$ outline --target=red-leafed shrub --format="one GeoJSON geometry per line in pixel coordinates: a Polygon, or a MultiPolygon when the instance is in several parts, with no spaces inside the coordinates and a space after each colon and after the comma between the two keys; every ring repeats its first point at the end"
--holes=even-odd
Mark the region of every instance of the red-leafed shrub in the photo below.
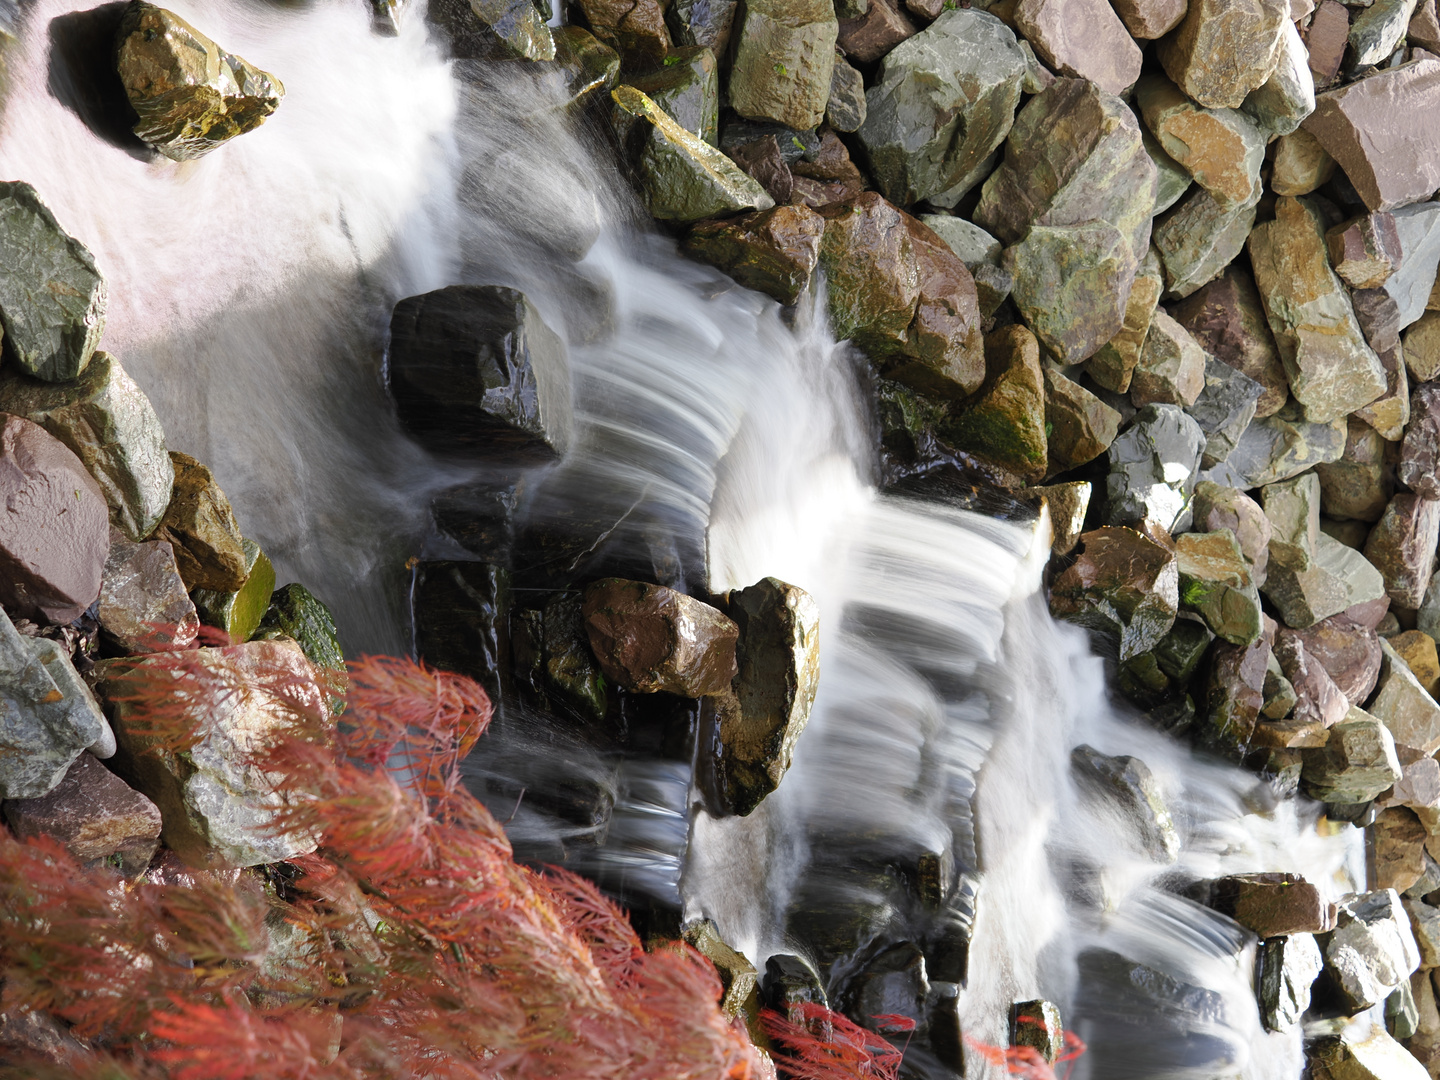
{"type": "MultiPolygon", "coordinates": [[[[966,1043],[992,1065],[1005,1066],[1010,1075],[1026,1080],[1056,1080],[1056,1073],[1052,1067],[1036,1049],[1026,1046],[996,1047],[967,1036],[966,1043]]],[[[1063,1051],[1057,1056],[1056,1065],[1064,1065],[1063,1077],[1067,1080],[1073,1067],[1073,1062],[1086,1051],[1086,1044],[1071,1032],[1065,1031],[1063,1051]]]]}
{"type": "MultiPolygon", "coordinates": [[[[768,1009],[761,1011],[761,1024],[774,1045],[772,1052],[778,1074],[788,1080],[896,1080],[903,1054],[882,1036],[864,1028],[821,1004],[799,1003],[788,1007],[789,1017],[768,1009]]],[[[914,1030],[914,1021],[902,1016],[883,1015],[872,1018],[884,1022],[887,1032],[899,1034],[914,1030]]]]}

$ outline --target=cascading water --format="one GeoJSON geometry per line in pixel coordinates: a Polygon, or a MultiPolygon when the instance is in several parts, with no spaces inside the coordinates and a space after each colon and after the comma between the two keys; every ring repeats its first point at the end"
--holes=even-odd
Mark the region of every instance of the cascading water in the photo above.
{"type": "MultiPolygon", "coordinates": [[[[1041,996],[1057,1001],[1091,1047],[1076,1077],[1298,1077],[1301,1036],[1263,1034],[1254,1005],[1247,944],[1230,923],[1163,889],[1162,876],[1298,870],[1336,895],[1354,885],[1353,852],[1315,832],[1316,811],[1136,724],[1107,702],[1102,667],[1081,632],[1051,623],[1038,588],[1048,550],[1044,526],[1009,506],[1010,522],[911,497],[877,493],[863,363],[829,336],[813,295],[791,312],[677,256],[671,242],[646,233],[594,133],[574,129],[561,79],[514,64],[446,63],[414,12],[397,39],[373,35],[364,3],[174,3],[169,6],[287,84],[286,102],[263,127],[197,163],[155,160],[98,106],[111,8],[73,14],[66,0],[25,5],[0,134],[0,173],[30,181],[106,272],[112,301],[105,341],[155,402],[172,446],[205,459],[285,580],[301,579],[332,606],[351,651],[402,651],[407,556],[463,554],[428,528],[431,497],[484,475],[430,458],[402,435],[384,396],[382,359],[389,309],[398,298],[462,281],[522,288],[567,342],[576,376],[577,439],[566,461],[540,479],[528,509],[532,522],[584,522],[593,550],[651,580],[719,592],[774,575],[811,591],[822,610],[822,683],[784,785],[748,818],[714,818],[702,808],[685,754],[634,753],[622,761],[520,716],[478,758],[475,780],[520,847],[581,866],[627,894],[709,917],[757,963],[774,951],[812,951],[823,928],[847,920],[853,939],[829,973],[834,987],[874,942],[970,939],[968,970],[954,956],[930,978],[967,983],[958,998],[965,1032],[989,1044],[1004,1043],[1009,1003],[1041,996]],[[1158,777],[1184,842],[1177,865],[1160,866],[1138,849],[1133,824],[1086,801],[1070,778],[1070,750],[1079,743],[1145,760],[1158,777]],[[1123,997],[1099,959],[1113,953],[1158,970],[1197,993],[1123,997]],[[533,792],[546,786],[609,791],[608,828],[558,817],[533,792]],[[954,857],[926,903],[914,898],[928,857],[954,857]]],[[[972,1053],[967,1076],[1000,1075],[972,1053]]],[[[917,1048],[914,1069],[947,1076],[917,1048]]]]}

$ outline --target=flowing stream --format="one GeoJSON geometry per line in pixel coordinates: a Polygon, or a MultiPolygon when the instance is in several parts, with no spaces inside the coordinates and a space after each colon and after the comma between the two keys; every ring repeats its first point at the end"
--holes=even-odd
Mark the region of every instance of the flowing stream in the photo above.
{"type": "MultiPolygon", "coordinates": [[[[800,911],[862,924],[881,939],[941,933],[945,918],[969,928],[972,944],[960,1008],[966,1034],[1003,1045],[1010,1002],[1048,997],[1091,1045],[1075,1077],[1280,1080],[1301,1075],[1300,1035],[1262,1032],[1250,985],[1254,946],[1228,922],[1162,888],[1166,880],[1254,870],[1297,870],[1336,895],[1355,885],[1354,847],[1316,832],[1317,811],[1137,723],[1107,699],[1103,664],[1080,631],[1050,621],[1040,587],[1049,543],[1043,521],[1001,520],[875,490],[875,436],[862,360],[830,336],[816,295],[791,312],[676,254],[673,242],[651,232],[595,131],[570,122],[561,77],[514,64],[448,63],[414,11],[396,39],[373,34],[363,0],[174,0],[168,5],[227,48],[283,79],[288,96],[264,126],[194,163],[152,159],[115,118],[105,77],[114,6],[75,13],[69,0],[24,3],[0,129],[0,175],[33,182],[65,228],[91,248],[110,285],[105,343],[153,400],[172,445],[210,464],[248,533],[273,557],[281,581],[301,580],[334,609],[348,652],[405,651],[407,558],[457,554],[430,526],[430,499],[477,473],[435,461],[402,435],[385,398],[383,358],[390,307],[401,297],[464,281],[522,288],[568,345],[576,378],[577,444],[546,481],[531,514],[613,521],[606,542],[653,580],[718,592],[773,575],[812,591],[822,610],[822,680],[815,708],[784,785],[748,818],[712,818],[701,806],[684,759],[608,760],[577,745],[529,744],[476,751],[480,771],[516,765],[614,784],[618,793],[606,843],[588,849],[589,868],[627,893],[708,917],[754,961],[806,946],[800,911]],[[1141,852],[1131,824],[1084,801],[1070,779],[1070,751],[1079,744],[1143,759],[1159,778],[1184,843],[1178,864],[1161,866],[1141,852]],[[1109,950],[1202,992],[1125,996],[1095,950],[1109,950]],[[942,916],[904,900],[924,855],[954,857],[942,916]]],[[[517,844],[566,843],[565,826],[523,800],[506,810],[517,844]]],[[[949,1076],[917,1049],[909,1064],[921,1075],[949,1076]]],[[[969,1077],[1001,1074],[971,1054],[969,1077]]]]}

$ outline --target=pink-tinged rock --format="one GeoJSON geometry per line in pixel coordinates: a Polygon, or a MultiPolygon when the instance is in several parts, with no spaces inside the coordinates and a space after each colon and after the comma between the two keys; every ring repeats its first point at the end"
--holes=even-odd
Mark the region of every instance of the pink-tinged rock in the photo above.
{"type": "Polygon", "coordinates": [[[1250,562],[1252,581],[1262,586],[1266,577],[1269,556],[1268,547],[1272,534],[1271,523],[1258,503],[1242,491],[1206,480],[1197,484],[1192,501],[1193,529],[1198,532],[1212,532],[1226,528],[1235,536],[1245,557],[1250,562]]]}
{"type": "Polygon", "coordinates": [[[1384,578],[1387,594],[1397,606],[1414,609],[1421,605],[1429,585],[1437,546],[1440,542],[1440,502],[1408,493],[1400,493],[1393,497],[1380,521],[1371,532],[1364,551],[1367,560],[1379,570],[1384,578]]]}
{"type": "Polygon", "coordinates": [[[1119,637],[1122,662],[1156,647],[1174,623],[1179,603],[1179,572],[1175,553],[1159,540],[1127,527],[1105,527],[1081,535],[1082,553],[1052,584],[1050,606],[1054,616],[1119,637]]]}
{"type": "Polygon", "coordinates": [[[1440,464],[1440,384],[1428,383],[1417,388],[1411,397],[1411,417],[1402,445],[1397,474],[1401,482],[1426,499],[1440,499],[1440,478],[1437,474],[1437,468],[1440,464]]]}
{"type": "Polygon", "coordinates": [[[1015,26],[1046,64],[1062,75],[1088,79],[1110,93],[1119,94],[1134,84],[1140,73],[1142,53],[1109,3],[1104,0],[1020,0],[1014,11],[1015,26]]]}
{"type": "Polygon", "coordinates": [[[1249,271],[1237,265],[1230,265],[1222,276],[1202,286],[1170,307],[1169,312],[1194,338],[1206,352],[1260,383],[1264,390],[1256,405],[1256,419],[1272,416],[1283,407],[1289,396],[1288,381],[1271,333],[1260,297],[1249,271]]]}
{"type": "Polygon", "coordinates": [[[891,0],[870,0],[866,13],[858,18],[841,20],[838,30],[838,43],[849,60],[867,64],[878,60],[901,42],[917,33],[918,29],[910,18],[891,0]]]}
{"type": "Polygon", "coordinates": [[[739,627],[717,609],[684,594],[662,586],[610,577],[590,585],[585,591],[582,616],[590,644],[606,677],[628,690],[641,693],[663,691],[696,698],[728,690],[737,672],[736,648],[739,627]]]}
{"type": "Polygon", "coordinates": [[[103,574],[98,620],[104,633],[126,653],[136,654],[188,648],[197,638],[200,624],[197,612],[180,576],[171,545],[164,540],[132,543],[116,531],[103,574]]]}
{"type": "Polygon", "coordinates": [[[1402,252],[1400,239],[1393,215],[1380,211],[1339,224],[1327,231],[1326,239],[1332,265],[1340,277],[1354,289],[1378,289],[1399,267],[1402,252]]]}
{"type": "Polygon", "coordinates": [[[1205,722],[1204,740],[1231,757],[1242,756],[1249,749],[1264,700],[1264,685],[1271,652],[1270,646],[1263,635],[1256,642],[1241,646],[1217,642],[1213,648],[1203,697],[1205,722]]]}
{"type": "Polygon", "coordinates": [[[1285,676],[1290,682],[1296,694],[1294,717],[1297,722],[1329,728],[1344,718],[1350,707],[1349,701],[1316,657],[1310,656],[1304,646],[1304,639],[1295,631],[1285,629],[1278,632],[1274,646],[1274,654],[1285,676]]]}
{"type": "Polygon", "coordinates": [[[1132,37],[1139,40],[1152,40],[1160,37],[1176,27],[1184,17],[1188,6],[1186,0],[1112,0],[1112,6],[1132,37]]]}
{"type": "Polygon", "coordinates": [[[1409,24],[1406,36],[1411,48],[1422,48],[1434,54],[1440,54],[1440,16],[1437,16],[1437,0],[1422,0],[1416,7],[1409,24]]]}
{"type": "Polygon", "coordinates": [[[1344,455],[1339,461],[1317,465],[1315,470],[1321,483],[1321,507],[1324,514],[1331,518],[1374,522],[1380,519],[1393,493],[1392,469],[1387,462],[1387,442],[1376,430],[1352,415],[1347,422],[1347,441],[1344,455]]]}
{"type": "Polygon", "coordinates": [[[1315,886],[1298,875],[1286,873],[1251,873],[1230,876],[1213,882],[1210,890],[1209,905],[1234,919],[1264,939],[1299,933],[1321,933],[1334,928],[1333,909],[1315,886]]]}
{"type": "Polygon", "coordinates": [[[1379,638],[1373,628],[1353,622],[1345,613],[1325,619],[1306,629],[1293,632],[1306,649],[1307,655],[1317,660],[1350,703],[1357,705],[1365,701],[1375,687],[1381,667],[1382,653],[1379,638]]]}
{"type": "Polygon", "coordinates": [[[43,624],[67,624],[82,614],[99,596],[102,570],[109,547],[109,512],[102,491],[73,452],[38,425],[17,416],[0,413],[0,504],[7,511],[0,515],[0,603],[13,618],[27,618],[43,624]]]}
{"type": "Polygon", "coordinates": [[[1338,73],[1349,38],[1349,13],[1347,8],[1334,0],[1322,0],[1315,10],[1305,37],[1305,42],[1309,55],[1309,64],[1317,88],[1328,85],[1338,73]]]}
{"type": "Polygon", "coordinates": [[[1346,609],[1337,616],[1354,625],[1377,631],[1389,613],[1390,601],[1389,596],[1382,596],[1376,599],[1357,603],[1346,609]]]}
{"type": "Polygon", "coordinates": [[[1420,120],[1440,115],[1440,60],[1419,60],[1363,78],[1342,88],[1318,96],[1316,109],[1303,125],[1337,161],[1370,210],[1391,209],[1429,197],[1440,185],[1440,124],[1420,120]]]}

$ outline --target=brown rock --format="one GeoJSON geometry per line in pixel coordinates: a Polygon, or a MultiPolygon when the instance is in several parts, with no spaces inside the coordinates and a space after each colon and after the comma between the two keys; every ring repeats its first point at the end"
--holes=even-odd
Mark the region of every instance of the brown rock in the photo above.
{"type": "Polygon", "coordinates": [[[81,753],[58,786],[41,798],[5,801],[4,815],[15,835],[23,839],[44,835],[60,841],[75,858],[85,863],[117,856],[124,875],[134,877],[145,869],[158,846],[161,829],[161,814],[153,802],[123,782],[89,753],[81,753]]]}
{"type": "Polygon", "coordinates": [[[908,16],[889,0],[870,0],[866,14],[858,18],[843,20],[839,23],[838,43],[849,60],[867,64],[879,59],[900,43],[918,32],[918,28],[908,16]]]}
{"type": "Polygon", "coordinates": [[[1399,266],[1402,251],[1400,239],[1393,216],[1383,210],[1369,215],[1352,219],[1330,229],[1325,235],[1332,265],[1338,274],[1350,287],[1358,289],[1378,289],[1399,266]]]}
{"type": "Polygon", "coordinates": [[[1205,386],[1206,354],[1186,329],[1158,307],[1154,313],[1137,366],[1132,376],[1130,395],[1132,403],[1138,408],[1154,403],[1188,406],[1193,405],[1205,386]]]}
{"type": "Polygon", "coordinates": [[[1234,919],[1263,938],[1302,933],[1322,933],[1334,928],[1334,915],[1330,904],[1324,900],[1317,888],[1298,875],[1286,873],[1252,873],[1229,876],[1216,881],[1211,885],[1209,905],[1234,919]]]}
{"type": "Polygon", "coordinates": [[[1404,661],[1422,687],[1433,697],[1437,697],[1437,691],[1440,687],[1440,661],[1435,640],[1424,632],[1413,630],[1404,632],[1388,639],[1391,646],[1404,661]]]}
{"type": "Polygon", "coordinates": [[[1041,369],[1039,346],[1035,336],[1023,326],[1013,325],[997,329],[985,338],[986,379],[973,398],[957,409],[943,427],[943,435],[950,444],[1011,472],[1029,484],[1040,480],[1047,474],[1047,397],[1041,369]]]}
{"type": "Polygon", "coordinates": [[[805,207],[780,205],[772,209],[732,218],[702,222],[694,226],[682,245],[686,253],[720,268],[741,284],[771,296],[783,304],[794,304],[805,289],[819,260],[820,243],[825,223],[819,215],[805,207]]]}
{"type": "Polygon", "coordinates": [[[1282,628],[1277,635],[1273,648],[1274,654],[1287,680],[1291,683],[1296,695],[1294,714],[1296,721],[1306,724],[1314,724],[1327,729],[1344,718],[1351,704],[1317,658],[1310,656],[1304,645],[1304,638],[1295,631],[1282,628]]]}
{"type": "Polygon", "coordinates": [[[1387,390],[1374,401],[1354,411],[1351,415],[1372,427],[1387,441],[1396,442],[1402,438],[1410,417],[1410,390],[1408,374],[1398,343],[1385,350],[1375,350],[1385,374],[1387,390]]]}
{"type": "Polygon", "coordinates": [[[1153,648],[1172,627],[1178,607],[1178,568],[1174,551],[1130,528],[1107,527],[1083,534],[1081,555],[1051,584],[1050,611],[1057,617],[1119,636],[1122,662],[1153,648]]]}
{"type": "Polygon", "coordinates": [[[1422,0],[1416,6],[1408,27],[1406,37],[1412,48],[1422,48],[1434,54],[1440,54],[1440,15],[1437,15],[1437,0],[1422,0]]]}
{"type": "Polygon", "coordinates": [[[1227,528],[1234,536],[1252,568],[1252,579],[1258,584],[1264,584],[1268,562],[1268,548],[1272,533],[1271,523],[1258,503],[1241,491],[1209,481],[1202,481],[1196,486],[1192,503],[1194,530],[1201,532],[1212,532],[1227,528]]]}
{"type": "Polygon", "coordinates": [[[1305,42],[1309,55],[1309,64],[1317,89],[1326,86],[1333,81],[1339,70],[1349,38],[1349,13],[1347,8],[1335,0],[1321,0],[1314,13],[1305,36],[1305,42]]]}
{"type": "Polygon", "coordinates": [[[728,151],[728,155],[745,172],[758,182],[779,205],[790,204],[793,192],[793,176],[781,153],[776,137],[772,134],[737,146],[728,151]]]}
{"type": "Polygon", "coordinates": [[[200,624],[199,617],[178,570],[171,545],[164,540],[132,543],[116,532],[105,564],[97,618],[107,637],[125,653],[135,654],[188,648],[197,638],[200,624]]]}
{"type": "Polygon", "coordinates": [[[1381,648],[1383,657],[1377,692],[1367,710],[1389,730],[1398,746],[1411,748],[1423,755],[1433,755],[1440,747],[1440,705],[1428,694],[1400,655],[1382,637],[1381,648]]]}
{"type": "Polygon", "coordinates": [[[1371,863],[1375,877],[1375,889],[1393,888],[1398,892],[1405,892],[1420,879],[1425,869],[1425,843],[1427,836],[1425,828],[1413,811],[1403,807],[1392,807],[1382,811],[1368,830],[1373,844],[1371,863]]]}
{"type": "Polygon", "coordinates": [[[1318,464],[1315,470],[1321,482],[1323,513],[1332,518],[1351,519],[1368,522],[1379,521],[1393,493],[1393,475],[1386,462],[1386,440],[1373,428],[1352,416],[1348,420],[1346,449],[1341,461],[1318,464]]]}
{"type": "Polygon", "coordinates": [[[1217,642],[1213,649],[1204,691],[1205,739],[1222,752],[1232,757],[1241,756],[1248,750],[1264,700],[1264,687],[1271,648],[1263,636],[1256,641],[1244,646],[1217,642]]]}
{"type": "Polygon", "coordinates": [[[1416,122],[1416,118],[1440,115],[1440,60],[1419,60],[1363,78],[1342,88],[1318,96],[1316,108],[1303,125],[1339,163],[1370,211],[1389,209],[1427,198],[1440,187],[1440,125],[1416,122]]]}
{"type": "Polygon", "coordinates": [[[1260,167],[1265,155],[1266,139],[1264,133],[1246,114],[1234,109],[1207,109],[1196,105],[1173,83],[1159,75],[1149,75],[1136,85],[1135,101],[1146,124],[1166,152],[1193,176],[1196,183],[1208,190],[1222,211],[1256,203],[1261,195],[1260,167]]]}
{"type": "Polygon", "coordinates": [[[172,450],[170,456],[175,467],[175,482],[171,502],[154,536],[171,544],[177,565],[188,589],[205,588],[220,592],[234,592],[244,584],[247,575],[241,535],[228,501],[208,468],[187,455],[172,450]]]}
{"type": "Polygon", "coordinates": [[[1397,475],[1401,482],[1426,499],[1440,499],[1440,476],[1436,473],[1440,462],[1440,384],[1430,383],[1417,388],[1411,398],[1411,420],[1402,443],[1397,475]]]}
{"type": "Polygon", "coordinates": [[[1326,183],[1334,173],[1337,164],[1313,136],[1302,128],[1275,140],[1271,185],[1277,195],[1299,196],[1312,193],[1326,183]]]}
{"type": "Polygon", "coordinates": [[[585,589],[582,616],[591,646],[605,676],[631,692],[649,693],[663,690],[690,698],[727,691],[737,672],[736,649],[738,626],[713,607],[666,587],[610,577],[594,583],[585,589]]]}
{"type": "Polygon", "coordinates": [[[623,70],[644,70],[661,65],[673,46],[664,19],[664,7],[656,0],[577,0],[577,6],[586,24],[596,38],[620,54],[623,70]]]}
{"type": "Polygon", "coordinates": [[[1380,521],[1371,532],[1364,550],[1365,557],[1383,574],[1387,593],[1396,605],[1412,609],[1419,607],[1429,586],[1437,546],[1440,542],[1440,502],[1422,498],[1414,494],[1400,493],[1393,497],[1380,521]]]}
{"type": "Polygon", "coordinates": [[[1257,403],[1256,418],[1263,418],[1274,414],[1284,405],[1289,393],[1289,385],[1267,321],[1259,294],[1248,271],[1233,264],[1220,277],[1198,289],[1168,309],[1175,320],[1191,333],[1198,345],[1211,355],[1259,382],[1265,389],[1257,403]]]}
{"type": "Polygon", "coordinates": [[[1359,705],[1369,697],[1376,684],[1381,667],[1382,653],[1378,636],[1372,627],[1358,624],[1343,614],[1324,619],[1308,628],[1294,632],[1309,656],[1317,660],[1352,705],[1359,705]]]}
{"type": "Polygon", "coordinates": [[[1017,29],[1047,65],[1062,75],[1088,79],[1110,93],[1121,94],[1133,84],[1140,74],[1142,53],[1107,0],[1019,0],[1013,13],[1017,29]]]}
{"type": "Polygon", "coordinates": [[[1156,308],[1163,290],[1163,273],[1158,255],[1152,247],[1137,274],[1127,301],[1122,329],[1086,362],[1086,372],[1096,384],[1115,393],[1127,393],[1156,308]]]}
{"type": "Polygon", "coordinates": [[[1038,507],[1042,504],[1048,508],[1053,535],[1052,554],[1061,555],[1070,553],[1079,542],[1092,491],[1092,484],[1087,481],[1074,481],[1061,484],[1028,488],[1018,494],[1019,498],[1038,507]]]}
{"type": "Polygon", "coordinates": [[[1113,6],[1131,36],[1139,40],[1152,40],[1160,37],[1176,27],[1184,17],[1187,7],[1185,0],[1112,0],[1113,6]]]}
{"type": "Polygon", "coordinates": [[[0,503],[8,511],[0,517],[0,602],[12,618],[25,618],[44,624],[67,624],[82,614],[99,595],[101,574],[109,544],[109,512],[102,491],[73,452],[38,425],[17,416],[0,413],[0,503]]]}
{"type": "Polygon", "coordinates": [[[1250,92],[1267,82],[1279,61],[1281,36],[1289,14],[1289,0],[1249,0],[1239,3],[1228,0],[1189,0],[1187,14],[1174,33],[1159,42],[1158,55],[1167,75],[1192,99],[1208,108],[1238,108],[1250,92]]]}
{"type": "Polygon", "coordinates": [[[1403,354],[1405,363],[1412,380],[1418,383],[1430,382],[1440,376],[1440,312],[1428,311],[1405,331],[1403,342],[1403,354]]]}
{"type": "Polygon", "coordinates": [[[1046,396],[1045,421],[1048,429],[1047,456],[1052,475],[1064,472],[1093,460],[1108,449],[1118,433],[1121,415],[1083,387],[1047,365],[1043,372],[1046,396]]]}

